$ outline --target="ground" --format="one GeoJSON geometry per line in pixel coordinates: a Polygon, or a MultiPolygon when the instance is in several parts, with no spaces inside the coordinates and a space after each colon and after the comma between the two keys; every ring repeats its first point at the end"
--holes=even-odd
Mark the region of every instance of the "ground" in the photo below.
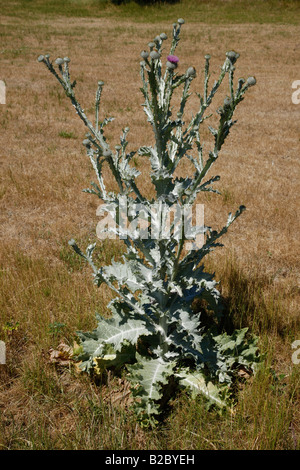
{"type": "MultiPolygon", "coordinates": [[[[214,81],[228,49],[240,52],[235,78],[255,75],[258,84],[250,90],[236,115],[237,121],[212,173],[222,176],[218,186],[223,196],[205,197],[205,223],[218,227],[243,203],[248,209],[234,224],[224,239],[225,247],[216,251],[206,263],[214,271],[229,304],[237,326],[248,326],[261,338],[260,345],[267,358],[265,369],[259,380],[255,379],[240,391],[241,397],[234,417],[220,417],[216,414],[207,415],[201,403],[194,403],[187,410],[185,396],[178,397],[162,429],[147,432],[138,428],[126,405],[118,407],[106,398],[124,386],[123,382],[110,380],[103,395],[98,386],[71,367],[58,368],[49,361],[49,348],[56,348],[62,340],[73,346],[75,331],[94,327],[94,312],[106,313],[111,294],[106,288],[94,289],[89,271],[68,248],[67,241],[73,237],[84,246],[95,239],[97,199],[81,191],[95,179],[82,145],[85,129],[58,84],[36,57],[47,52],[53,57],[71,57],[71,74],[77,81],[76,87],[78,99],[88,114],[92,114],[97,81],[104,80],[101,116],[112,116],[116,119],[107,128],[107,138],[116,146],[123,127],[129,126],[130,151],[152,142],[152,134],[142,109],[139,72],[140,53],[157,34],[164,32],[170,37],[173,19],[169,20],[172,6],[168,6],[167,15],[151,21],[151,15],[138,22],[128,13],[126,19],[106,12],[102,17],[46,14],[39,11],[26,15],[4,10],[1,18],[0,77],[6,83],[6,105],[0,104],[1,224],[1,283],[0,338],[7,342],[7,365],[0,370],[0,447],[5,448],[95,448],[113,449],[148,448],[248,448],[297,448],[299,444],[299,365],[292,363],[292,341],[299,339],[299,209],[299,105],[292,103],[293,82],[300,79],[298,25],[296,21],[222,22],[205,21],[200,15],[185,23],[177,52],[182,72],[192,65],[198,72],[191,91],[202,91],[204,55],[210,53],[214,81]],[[179,429],[184,437],[177,440],[179,429]]],[[[99,261],[108,264],[112,256],[118,254],[119,245],[106,241],[99,245],[99,261]]],[[[194,94],[187,114],[198,108],[198,98],[194,94]]],[[[142,182],[144,192],[151,193],[150,180],[146,176],[142,182]]],[[[135,163],[139,169],[145,168],[138,156],[135,163]]]]}

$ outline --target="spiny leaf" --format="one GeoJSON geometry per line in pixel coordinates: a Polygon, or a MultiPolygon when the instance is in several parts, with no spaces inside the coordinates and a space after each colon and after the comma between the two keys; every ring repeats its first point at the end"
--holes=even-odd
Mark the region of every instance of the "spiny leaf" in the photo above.
{"type": "Polygon", "coordinates": [[[159,413],[159,406],[157,402],[162,396],[162,386],[168,382],[168,377],[173,374],[173,370],[176,364],[175,362],[167,362],[161,358],[147,358],[137,354],[137,363],[127,367],[130,373],[129,378],[130,381],[134,387],[133,390],[134,395],[139,397],[140,401],[137,405],[138,413],[143,416],[144,413],[149,416],[159,413]]]}
{"type": "Polygon", "coordinates": [[[127,364],[135,360],[136,348],[129,344],[123,344],[121,351],[115,351],[111,345],[106,345],[101,356],[95,357],[93,361],[96,374],[100,375],[109,368],[113,368],[118,369],[127,364]]]}
{"type": "Polygon", "coordinates": [[[221,408],[227,407],[226,401],[223,399],[221,390],[211,382],[208,382],[202,372],[191,372],[188,370],[183,370],[175,374],[175,376],[179,381],[180,386],[184,387],[190,390],[193,396],[201,394],[212,403],[216,405],[221,408]]]}
{"type": "Polygon", "coordinates": [[[140,336],[150,335],[154,331],[152,325],[147,324],[144,320],[135,318],[134,319],[123,317],[115,310],[113,317],[108,319],[98,316],[99,323],[96,329],[92,332],[87,334],[82,332],[78,332],[78,335],[82,341],[84,352],[88,354],[92,358],[103,355],[105,345],[109,344],[113,346],[116,351],[120,351],[124,342],[128,342],[131,344],[136,344],[140,336]]]}

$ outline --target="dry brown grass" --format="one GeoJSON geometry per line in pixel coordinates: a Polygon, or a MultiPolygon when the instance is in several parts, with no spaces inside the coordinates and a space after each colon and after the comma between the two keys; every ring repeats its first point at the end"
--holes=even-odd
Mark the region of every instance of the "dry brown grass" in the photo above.
{"type": "MultiPolygon", "coordinates": [[[[152,142],[152,135],[141,107],[143,100],[139,90],[139,53],[157,32],[170,32],[170,24],[136,24],[132,21],[114,21],[110,19],[26,20],[4,17],[1,26],[1,77],[7,83],[7,105],[0,105],[1,222],[1,300],[0,323],[4,327],[8,321],[21,322],[14,345],[8,339],[9,369],[0,389],[0,407],[5,409],[5,428],[9,437],[3,438],[3,447],[20,448],[29,437],[22,437],[22,431],[30,429],[33,421],[50,429],[44,447],[79,448],[84,445],[79,436],[81,407],[88,409],[89,419],[100,419],[85,395],[91,385],[66,373],[62,381],[55,375],[50,381],[43,377],[42,369],[42,353],[58,340],[47,333],[48,324],[55,322],[66,323],[64,333],[70,341],[75,330],[92,327],[94,309],[105,312],[110,293],[104,288],[98,293],[90,283],[88,270],[70,256],[65,242],[73,237],[84,241],[95,237],[97,199],[80,192],[95,179],[81,144],[85,130],[53,78],[36,59],[39,54],[49,52],[53,58],[68,55],[71,59],[71,73],[77,80],[77,96],[87,112],[92,111],[97,80],[105,80],[101,114],[117,118],[107,129],[107,137],[116,145],[122,128],[130,124],[130,149],[152,142]],[[65,436],[63,428],[70,426],[73,445],[65,436]],[[73,133],[73,139],[59,136],[62,132],[73,133]],[[66,404],[63,395],[67,396],[72,410],[66,404]]],[[[298,78],[299,48],[295,41],[298,31],[296,26],[255,24],[208,26],[203,23],[185,24],[178,52],[182,70],[193,64],[199,75],[192,85],[195,91],[202,87],[203,56],[210,52],[215,76],[227,50],[234,49],[241,53],[237,68],[238,76],[256,75],[257,86],[249,92],[237,113],[238,121],[212,174],[221,174],[219,186],[224,196],[205,198],[205,222],[210,225],[219,224],[242,203],[248,208],[231,229],[225,240],[226,248],[213,254],[209,261],[224,282],[223,291],[234,298],[235,286],[246,289],[258,305],[263,299],[266,310],[278,316],[270,322],[274,336],[269,342],[276,351],[276,368],[289,374],[291,370],[291,343],[298,333],[300,288],[299,281],[299,175],[299,107],[291,102],[291,83],[298,78]],[[284,331],[282,341],[275,335],[284,331]]],[[[93,434],[88,437],[85,428],[86,448],[139,448],[164,445],[155,436],[138,438],[132,426],[123,441],[95,443],[93,434]]],[[[105,263],[119,250],[107,243],[100,252],[105,263]]],[[[114,417],[115,428],[123,428],[125,420],[122,414],[114,417]]],[[[261,327],[257,310],[253,328],[261,327]]],[[[146,179],[142,184],[145,192],[151,192],[146,179]]],[[[198,104],[196,98],[189,111],[198,104]]],[[[145,164],[137,158],[137,166],[145,164]]]]}

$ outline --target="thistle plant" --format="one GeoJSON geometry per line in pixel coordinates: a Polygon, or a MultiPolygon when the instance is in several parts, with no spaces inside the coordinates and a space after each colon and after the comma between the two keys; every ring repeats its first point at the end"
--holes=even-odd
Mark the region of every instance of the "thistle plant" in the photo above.
{"type": "Polygon", "coordinates": [[[197,197],[202,192],[218,192],[214,187],[220,176],[207,176],[217,159],[233,124],[233,113],[249,88],[255,84],[255,77],[234,81],[235,65],[240,54],[233,51],[227,52],[217,80],[210,86],[210,56],[206,54],[204,65],[204,85],[202,94],[198,93],[199,109],[187,124],[184,119],[187,101],[191,97],[190,88],[197,71],[191,66],[184,72],[179,72],[179,59],[175,54],[184,20],[180,19],[173,26],[169,56],[164,56],[165,32],[155,37],[141,53],[140,71],[144,101],[143,108],[154,133],[155,142],[153,146],[142,146],[135,152],[127,152],[129,127],[122,130],[119,144],[112,148],[105,137],[105,127],[113,119],[109,116],[100,121],[100,104],[104,83],[99,80],[96,94],[94,124],[87,116],[75,96],[76,81],[71,81],[69,69],[70,58],[57,58],[54,65],[48,55],[39,56],[38,61],[43,62],[61,85],[87,129],[86,137],[83,142],[97,178],[85,192],[98,196],[102,203],[100,212],[109,214],[115,224],[106,229],[124,241],[125,249],[121,262],[113,259],[110,266],[96,266],[93,254],[97,243],[90,244],[84,253],[73,239],[69,242],[73,249],[90,264],[96,286],[106,283],[116,295],[109,304],[111,315],[109,319],[97,314],[97,328],[91,332],[78,332],[81,345],[80,361],[83,371],[101,373],[108,369],[125,371],[132,387],[136,412],[142,423],[155,423],[161,409],[162,399],[181,388],[187,388],[193,395],[202,394],[212,403],[222,408],[227,406],[231,388],[237,369],[242,366],[253,372],[258,359],[257,339],[250,335],[246,328],[228,334],[222,330],[224,312],[222,300],[214,274],[205,271],[203,258],[221,244],[219,240],[246,207],[240,206],[234,214],[230,213],[222,230],[214,230],[203,223],[191,228],[190,208],[195,206],[197,197]],[[222,106],[217,109],[218,123],[216,127],[208,126],[213,141],[211,150],[205,152],[200,130],[211,115],[208,111],[222,84],[228,81],[228,91],[222,106]],[[155,195],[151,200],[145,197],[138,183],[139,172],[132,162],[135,153],[151,162],[150,176],[155,195]],[[182,159],[189,159],[193,168],[193,174],[180,177],[174,175],[182,159]],[[107,188],[103,170],[105,165],[109,167],[117,186],[117,192],[107,188]],[[177,89],[181,90],[179,105],[176,113],[171,105],[173,96],[177,89]],[[194,308],[196,299],[203,301],[206,314],[194,308]],[[171,223],[167,213],[175,207],[178,218],[171,223]],[[203,244],[191,243],[191,235],[194,241],[201,235],[203,244]],[[145,222],[142,230],[138,226],[141,219],[145,222]],[[126,221],[123,216],[126,205],[126,221]]]}

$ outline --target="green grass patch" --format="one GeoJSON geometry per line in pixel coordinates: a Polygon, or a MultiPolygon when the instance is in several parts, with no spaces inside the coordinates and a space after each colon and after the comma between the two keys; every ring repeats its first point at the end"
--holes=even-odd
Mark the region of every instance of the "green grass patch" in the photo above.
{"type": "Polygon", "coordinates": [[[61,131],[58,135],[63,138],[68,139],[77,139],[77,137],[73,132],[61,131]]]}
{"type": "Polygon", "coordinates": [[[119,4],[110,0],[66,0],[62,2],[58,0],[18,0],[14,2],[0,2],[2,15],[14,16],[22,18],[26,17],[37,18],[44,15],[56,17],[60,16],[73,17],[93,17],[97,18],[108,17],[116,19],[130,19],[136,22],[146,22],[173,21],[182,16],[189,22],[204,22],[210,24],[243,23],[266,23],[299,24],[300,16],[300,3],[296,0],[255,0],[251,1],[245,0],[229,0],[225,1],[217,0],[183,0],[176,2],[143,2],[136,0],[124,1],[119,4]]]}

